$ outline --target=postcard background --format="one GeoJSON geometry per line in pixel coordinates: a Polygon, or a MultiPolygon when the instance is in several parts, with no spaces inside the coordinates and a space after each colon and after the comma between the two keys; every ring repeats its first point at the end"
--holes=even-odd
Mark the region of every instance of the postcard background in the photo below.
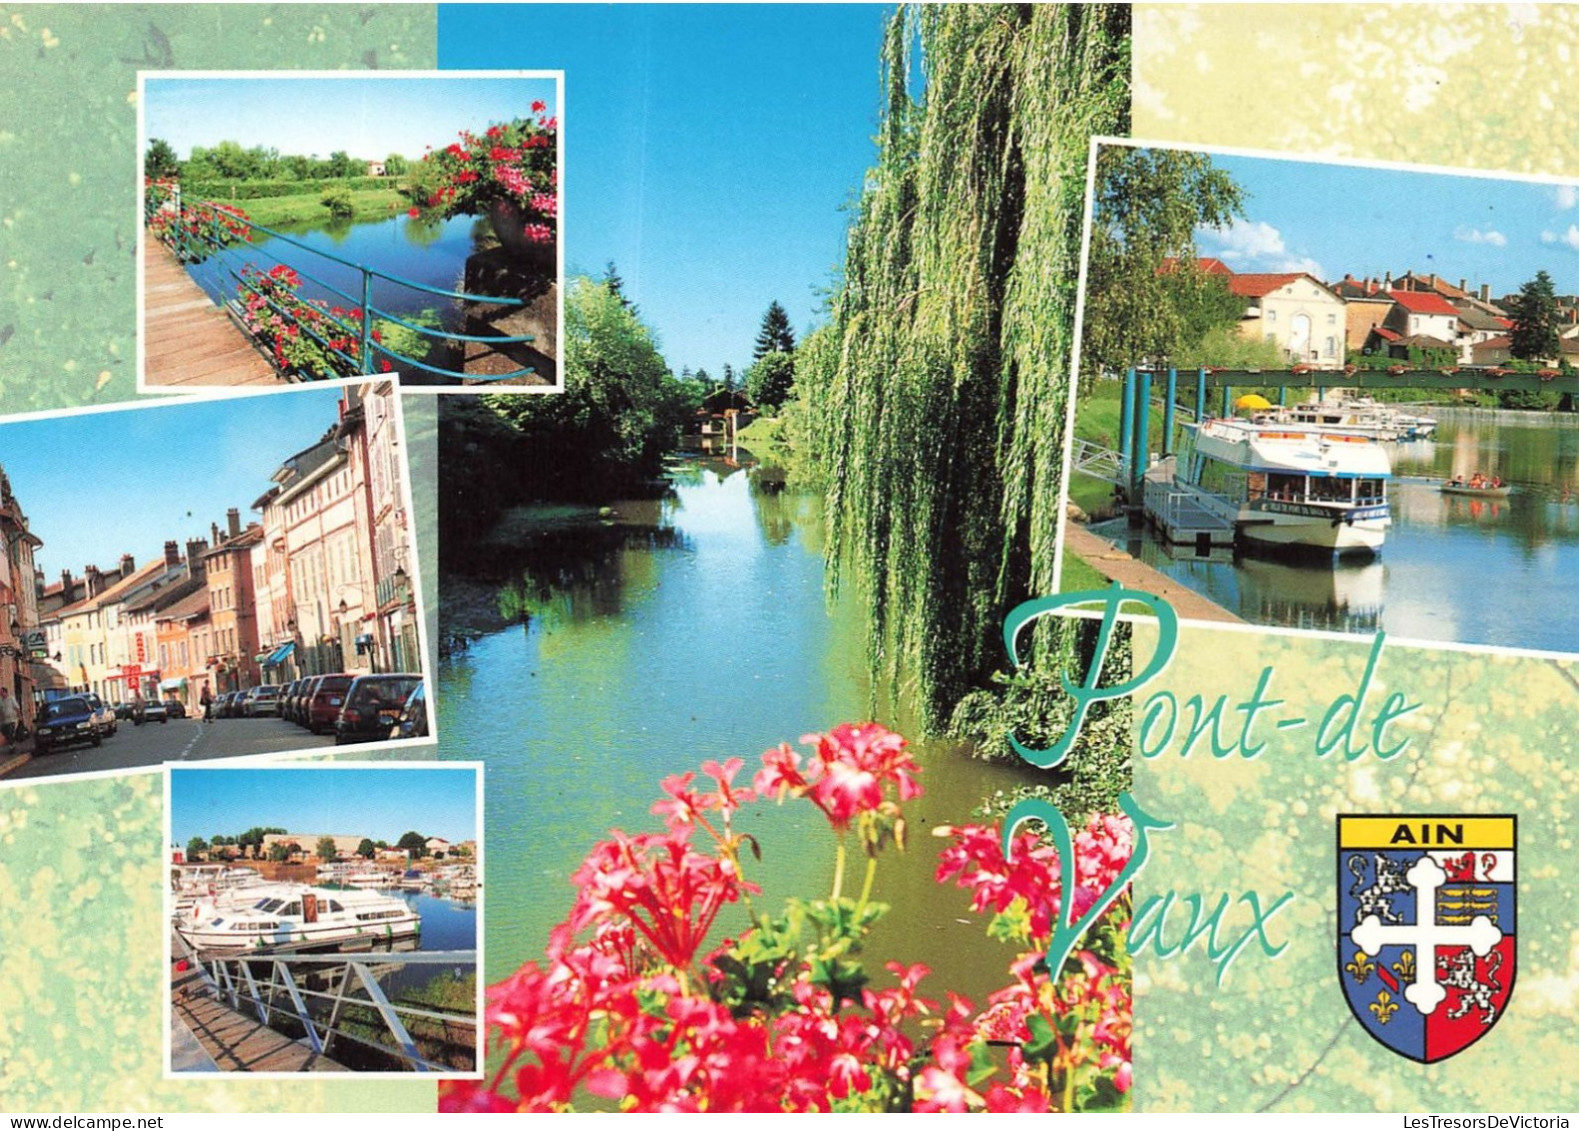
{"type": "MultiPolygon", "coordinates": [[[[1413,750],[1390,764],[1317,762],[1292,738],[1279,739],[1257,762],[1163,759],[1142,768],[1137,788],[1150,808],[1180,825],[1159,842],[1142,890],[1297,892],[1276,925],[1295,941],[1280,959],[1242,956],[1221,991],[1203,962],[1138,960],[1137,1109],[1575,1108],[1574,1085],[1530,1070],[1564,1062],[1579,1001],[1579,932],[1569,927],[1573,726],[1579,693],[1568,665],[1389,648],[1382,682],[1426,705],[1408,723],[1413,750]],[[1454,807],[1521,814],[1521,969],[1513,1010],[1496,1035],[1445,1065],[1425,1069],[1387,1054],[1356,1029],[1332,984],[1332,814],[1341,809],[1440,809],[1454,807]]],[[[131,399],[134,395],[136,69],[430,68],[437,55],[431,6],[0,7],[0,413],[131,399]]],[[[1549,7],[1307,6],[1138,6],[1135,17],[1135,134],[1144,138],[1579,176],[1579,137],[1566,127],[1579,90],[1569,53],[1579,9],[1549,7]]],[[[162,800],[158,773],[105,781],[0,790],[0,1104],[6,1111],[419,1110],[433,1107],[431,1084],[162,1080],[162,800]]],[[[1245,698],[1260,667],[1273,663],[1290,712],[1322,706],[1356,682],[1368,647],[1187,629],[1161,688],[1245,698]]],[[[416,397],[405,404],[429,626],[435,611],[433,399],[416,397]]]]}

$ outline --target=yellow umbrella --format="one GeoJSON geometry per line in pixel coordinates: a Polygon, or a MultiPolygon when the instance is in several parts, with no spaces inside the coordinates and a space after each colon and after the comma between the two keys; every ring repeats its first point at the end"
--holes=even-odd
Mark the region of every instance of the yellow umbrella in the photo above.
{"type": "Polygon", "coordinates": [[[1250,393],[1239,397],[1234,402],[1235,408],[1241,410],[1262,410],[1272,408],[1271,402],[1259,394],[1250,393]]]}

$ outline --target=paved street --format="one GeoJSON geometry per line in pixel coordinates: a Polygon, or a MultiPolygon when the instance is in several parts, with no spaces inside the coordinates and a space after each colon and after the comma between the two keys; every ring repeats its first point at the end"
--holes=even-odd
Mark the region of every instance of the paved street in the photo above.
{"type": "Polygon", "coordinates": [[[28,778],[156,766],[166,761],[182,762],[330,747],[334,745],[333,734],[316,737],[291,723],[275,718],[217,720],[207,724],[198,719],[176,719],[163,724],[150,722],[138,727],[123,719],[115,735],[106,739],[100,747],[72,747],[34,758],[0,778],[5,783],[28,778]]]}

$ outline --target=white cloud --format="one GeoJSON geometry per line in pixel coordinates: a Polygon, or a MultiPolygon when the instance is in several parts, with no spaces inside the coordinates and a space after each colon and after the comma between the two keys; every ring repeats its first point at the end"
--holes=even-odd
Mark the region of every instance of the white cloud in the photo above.
{"type": "Polygon", "coordinates": [[[1453,236],[1455,240],[1475,244],[1484,244],[1496,247],[1503,247],[1507,245],[1507,239],[1505,235],[1495,230],[1483,230],[1459,225],[1454,231],[1453,236]]]}
{"type": "Polygon", "coordinates": [[[1278,229],[1262,221],[1236,221],[1221,229],[1199,229],[1197,234],[1202,253],[1220,258],[1236,271],[1249,273],[1268,272],[1307,272],[1319,278],[1325,278],[1321,264],[1309,257],[1291,252],[1278,229]]]}
{"type": "Polygon", "coordinates": [[[1579,225],[1570,224],[1567,230],[1560,234],[1548,230],[1541,233],[1541,241],[1546,244],[1560,244],[1574,251],[1579,252],[1579,225]]]}
{"type": "Polygon", "coordinates": [[[1571,185],[1558,185],[1554,191],[1555,202],[1558,209],[1565,210],[1574,208],[1579,202],[1579,186],[1571,185]]]}

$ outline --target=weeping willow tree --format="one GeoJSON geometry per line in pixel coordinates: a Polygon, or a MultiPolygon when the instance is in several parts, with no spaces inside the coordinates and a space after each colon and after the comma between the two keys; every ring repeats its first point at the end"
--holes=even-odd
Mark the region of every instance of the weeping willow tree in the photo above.
{"type": "Polygon", "coordinates": [[[1002,662],[1001,619],[1012,603],[1052,588],[1089,137],[1128,131],[1129,11],[1120,5],[946,5],[903,9],[889,23],[882,60],[886,100],[876,167],[868,176],[851,229],[842,279],[831,301],[831,319],[800,349],[798,377],[809,406],[811,441],[826,478],[833,582],[857,584],[872,610],[870,647],[875,668],[912,694],[926,727],[935,731],[959,696],[1002,662]],[[911,98],[913,60],[919,56],[921,96],[911,98]]]}

